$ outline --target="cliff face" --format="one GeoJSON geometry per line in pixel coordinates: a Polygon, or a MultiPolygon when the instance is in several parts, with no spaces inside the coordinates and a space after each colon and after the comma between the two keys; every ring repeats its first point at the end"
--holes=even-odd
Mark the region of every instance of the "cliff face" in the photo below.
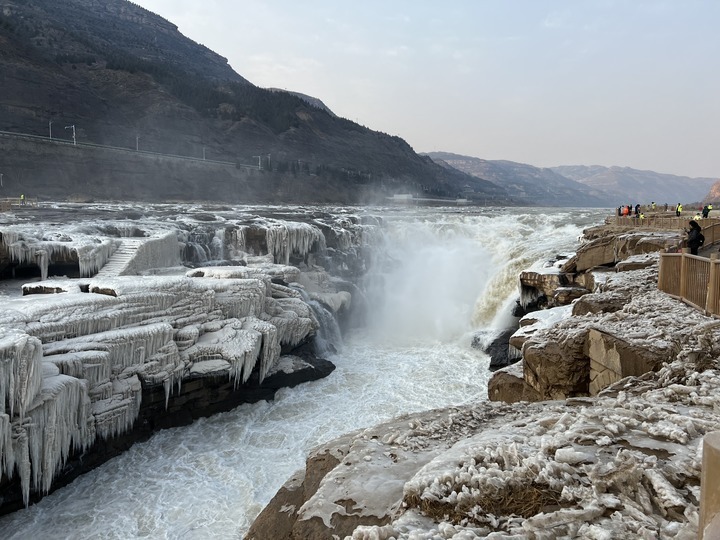
{"type": "Polygon", "coordinates": [[[706,196],[701,200],[704,202],[708,202],[717,204],[716,201],[720,201],[720,181],[713,184],[710,188],[710,190],[706,196]]]}
{"type": "MultiPolygon", "coordinates": [[[[96,144],[126,149],[220,161],[263,169],[264,181],[254,193],[268,203],[288,195],[278,185],[288,173],[293,176],[304,201],[363,202],[356,194],[371,191],[383,196],[399,192],[454,198],[467,189],[479,197],[492,193],[501,204],[509,201],[503,189],[485,181],[443,168],[416,154],[403,139],[376,132],[336,116],[296,95],[258,88],[230,69],[226,59],[180,34],[175,25],[125,0],[71,0],[60,3],[50,0],[31,2],[5,2],[0,16],[0,80],[3,91],[0,106],[0,131],[21,133],[73,143],[96,144]]],[[[16,161],[34,164],[32,173],[18,169],[16,163],[3,163],[4,180],[13,180],[5,192],[14,196],[40,187],[30,184],[41,166],[61,174],[67,195],[82,191],[88,197],[103,198],[103,185],[91,182],[98,170],[117,184],[130,186],[151,175],[158,190],[142,194],[158,201],[166,185],[171,189],[178,177],[191,185],[184,192],[202,191],[210,175],[196,176],[196,171],[178,166],[173,173],[150,167],[146,171],[131,158],[120,168],[109,154],[87,156],[67,170],[72,154],[55,150],[56,160],[46,159],[46,153],[15,145],[16,161]]]]}

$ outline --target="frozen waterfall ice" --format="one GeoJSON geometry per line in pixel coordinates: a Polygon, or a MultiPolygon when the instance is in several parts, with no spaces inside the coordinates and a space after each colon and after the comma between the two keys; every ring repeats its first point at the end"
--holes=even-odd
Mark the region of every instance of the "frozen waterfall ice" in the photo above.
{"type": "MultiPolygon", "coordinates": [[[[316,276],[326,270],[306,265],[310,252],[327,259],[325,238],[318,225],[258,217],[240,225],[221,219],[215,224],[193,226],[151,222],[129,225],[114,221],[109,224],[83,223],[58,229],[41,224],[0,226],[0,270],[38,267],[40,280],[23,286],[25,296],[4,298],[0,321],[0,465],[5,478],[19,477],[26,505],[31,492],[46,493],[71,452],[89,448],[96,440],[115,437],[132,428],[141,408],[143,386],[163,386],[167,401],[187,378],[226,374],[239,392],[255,371],[260,384],[281,358],[282,351],[312,340],[326,323],[338,329],[333,315],[325,308],[318,320],[319,304],[289,285],[301,281],[301,269],[288,263],[293,256],[316,276]],[[234,266],[205,266],[189,270],[179,267],[186,246],[203,253],[187,262],[231,262],[234,266]],[[47,276],[50,268],[57,263],[76,265],[77,279],[47,276]]],[[[313,292],[328,301],[335,311],[349,307],[349,293],[336,291],[326,276],[313,292]]],[[[351,239],[360,237],[356,231],[337,235],[351,239]]],[[[328,230],[342,230],[342,225],[325,225],[328,230]]]]}

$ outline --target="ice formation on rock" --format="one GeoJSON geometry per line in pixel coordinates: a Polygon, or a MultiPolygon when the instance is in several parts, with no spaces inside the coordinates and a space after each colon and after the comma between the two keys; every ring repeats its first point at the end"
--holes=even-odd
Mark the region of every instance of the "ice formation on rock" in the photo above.
{"type": "Polygon", "coordinates": [[[288,265],[291,253],[295,253],[303,257],[309,253],[311,248],[318,243],[320,251],[324,251],[325,245],[324,236],[318,228],[306,223],[300,223],[286,222],[284,223],[278,223],[266,229],[266,239],[269,253],[273,254],[275,262],[288,265]]]}
{"type": "Polygon", "coordinates": [[[309,461],[330,451],[341,462],[323,478],[317,492],[295,511],[304,524],[316,516],[330,528],[344,516],[359,522],[390,518],[386,525],[359,525],[347,539],[358,540],[383,539],[448,539],[663,538],[689,539],[697,537],[702,436],[720,427],[720,362],[717,356],[699,359],[696,346],[689,346],[657,373],[624,379],[595,398],[580,398],[518,406],[484,402],[397,419],[347,436],[315,450],[309,461]],[[378,494],[368,493],[368,486],[378,486],[378,494]]]}
{"type": "Polygon", "coordinates": [[[0,241],[8,253],[11,261],[22,264],[35,263],[40,267],[42,279],[46,279],[48,275],[48,265],[52,262],[58,260],[77,260],[81,276],[90,276],[95,274],[108,260],[120,244],[119,240],[115,239],[103,238],[97,236],[75,235],[71,237],[61,234],[47,234],[41,231],[23,232],[5,228],[0,235],[0,241]]]}
{"type": "Polygon", "coordinates": [[[318,326],[308,305],[298,297],[288,297],[285,291],[273,299],[275,287],[269,276],[254,272],[255,278],[220,278],[234,273],[230,270],[214,269],[212,278],[182,277],[123,277],[86,280],[86,294],[54,280],[47,285],[55,290],[75,290],[58,294],[26,296],[8,301],[0,319],[3,336],[0,340],[0,398],[2,459],[4,473],[10,477],[15,467],[22,480],[26,498],[31,490],[48,490],[55,471],[64,463],[70,449],[87,447],[97,437],[108,438],[131,428],[141,406],[142,384],[164,384],[167,393],[190,373],[226,372],[237,386],[246,382],[257,365],[260,382],[279,358],[282,344],[293,346],[313,335],[318,326]]]}
{"type": "MultiPolygon", "coordinates": [[[[59,233],[47,233],[29,226],[17,231],[5,227],[1,232],[0,255],[13,264],[38,264],[43,280],[23,286],[25,296],[8,298],[0,315],[0,464],[4,477],[19,476],[26,504],[31,492],[48,492],[54,477],[72,451],[85,449],[97,440],[118,435],[132,428],[141,407],[143,386],[163,385],[167,398],[186,378],[226,375],[238,389],[256,372],[259,383],[276,368],[284,346],[288,350],[313,338],[321,326],[312,308],[299,291],[300,269],[289,265],[290,257],[306,258],[310,252],[325,252],[325,236],[316,225],[267,219],[250,226],[221,222],[205,226],[204,232],[156,224],[145,231],[123,223],[87,224],[59,233]],[[230,255],[243,266],[208,266],[187,271],[184,275],[147,275],[141,277],[124,275],[178,264],[183,245],[203,252],[205,260],[221,260],[230,255]],[[81,279],[47,278],[48,267],[55,260],[77,262],[81,279]],[[117,249],[120,262],[98,272],[117,249]],[[257,241],[261,233],[262,243],[248,246],[248,237],[257,241]],[[112,232],[116,238],[103,237],[103,232],[112,232]],[[133,249],[118,250],[123,243],[133,249]],[[255,235],[245,234],[251,226],[255,235]]],[[[326,275],[314,294],[322,295],[335,311],[349,306],[349,293],[336,291],[326,275]]],[[[316,277],[325,273],[321,267],[311,269],[316,277]]]]}

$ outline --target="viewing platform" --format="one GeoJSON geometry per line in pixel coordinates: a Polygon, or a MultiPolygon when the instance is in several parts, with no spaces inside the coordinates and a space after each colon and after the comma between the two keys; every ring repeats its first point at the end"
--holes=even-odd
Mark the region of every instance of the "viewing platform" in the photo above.
{"type": "Polygon", "coordinates": [[[0,212],[11,212],[14,207],[20,208],[27,206],[34,207],[38,206],[38,198],[31,198],[21,199],[18,197],[13,197],[11,198],[0,198],[0,212]]]}

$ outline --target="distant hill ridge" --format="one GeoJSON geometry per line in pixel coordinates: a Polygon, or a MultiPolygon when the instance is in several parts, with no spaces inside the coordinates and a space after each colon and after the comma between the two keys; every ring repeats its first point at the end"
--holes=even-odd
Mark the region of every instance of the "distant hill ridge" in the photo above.
{"type": "Polygon", "coordinates": [[[508,161],[495,161],[445,152],[430,152],[426,154],[437,162],[441,162],[478,178],[482,178],[503,187],[507,191],[508,195],[529,205],[550,206],[594,207],[613,206],[612,199],[606,196],[601,189],[593,189],[557,173],[550,169],[542,169],[530,165],[508,161]]]}
{"type": "Polygon", "coordinates": [[[558,167],[551,167],[554,171],[589,187],[599,189],[603,189],[616,200],[615,205],[637,203],[645,204],[650,202],[674,204],[680,202],[684,203],[697,202],[705,200],[711,187],[717,182],[718,178],[695,178],[635,169],[628,167],[605,167],[598,165],[587,166],[583,165],[567,165],[558,167]]]}
{"type": "Polygon", "coordinates": [[[494,161],[444,152],[428,152],[428,156],[439,162],[443,162],[471,175],[489,180],[503,186],[510,196],[535,200],[537,204],[554,206],[559,204],[563,206],[606,206],[613,207],[623,204],[649,203],[653,201],[659,204],[687,203],[710,200],[720,200],[716,195],[710,195],[709,191],[718,178],[695,178],[615,166],[560,166],[548,168],[539,168],[529,165],[500,160],[494,161]]]}

